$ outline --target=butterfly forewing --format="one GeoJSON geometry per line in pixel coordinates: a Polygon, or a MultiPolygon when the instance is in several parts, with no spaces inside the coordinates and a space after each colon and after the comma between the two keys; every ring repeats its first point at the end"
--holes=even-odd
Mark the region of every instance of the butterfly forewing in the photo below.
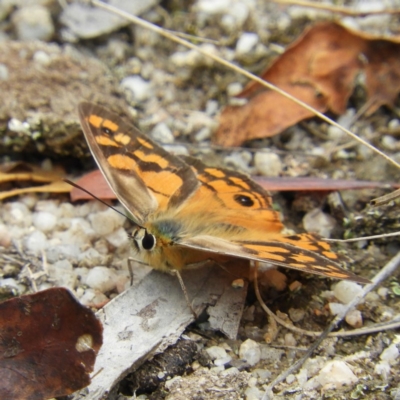
{"type": "Polygon", "coordinates": [[[96,161],[114,192],[121,202],[132,214],[139,223],[145,223],[150,215],[181,204],[199,185],[197,180],[191,168],[178,158],[171,155],[144,135],[131,124],[112,112],[102,107],[89,103],[80,103],[79,112],[83,130],[91,151],[96,161]]]}

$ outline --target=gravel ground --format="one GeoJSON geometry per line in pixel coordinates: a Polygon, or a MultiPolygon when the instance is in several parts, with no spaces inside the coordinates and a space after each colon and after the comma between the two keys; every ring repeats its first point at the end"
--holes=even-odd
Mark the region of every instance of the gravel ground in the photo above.
{"type": "MultiPolygon", "coordinates": [[[[212,147],[210,139],[216,128],[218,112],[247,84],[244,78],[143,28],[128,26],[112,28],[98,24],[96,36],[80,40],[70,21],[71,13],[66,2],[32,0],[28,2],[10,1],[0,3],[0,87],[4,100],[0,108],[1,161],[29,160],[46,168],[61,163],[73,177],[95,166],[79,130],[76,106],[81,99],[94,99],[128,111],[138,127],[174,153],[199,156],[207,163],[226,166],[256,175],[329,177],[339,179],[399,181],[400,172],[360,144],[333,152],[327,151],[347,141],[342,135],[316,120],[307,121],[272,138],[254,141],[245,148],[223,149],[212,147]],[[45,72],[49,59],[57,61],[57,75],[45,72]]],[[[98,309],[130,284],[127,263],[130,245],[126,233],[129,223],[116,213],[95,201],[71,203],[67,195],[29,194],[3,201],[0,208],[0,288],[3,299],[55,286],[68,287],[83,304],[98,309]]],[[[191,326],[185,334],[197,345],[182,371],[170,373],[170,378],[151,394],[137,394],[142,399],[262,399],[267,384],[302,356],[314,340],[276,325],[265,316],[251,289],[237,339],[233,341],[208,331],[205,323],[191,326]]],[[[178,0],[164,2],[145,11],[144,18],[169,29],[215,40],[199,44],[257,74],[309,25],[331,15],[320,11],[259,1],[197,0],[187,5],[178,0]]],[[[276,387],[275,398],[300,399],[326,398],[391,399],[400,396],[398,332],[389,331],[347,338],[328,338],[304,365],[276,387]]],[[[371,211],[362,211],[370,199],[384,192],[375,190],[343,191],[339,207],[335,195],[324,199],[314,194],[278,193],[273,199],[283,212],[287,226],[297,229],[313,229],[327,223],[328,234],[338,237],[349,231],[361,236],[398,228],[398,214],[394,205],[371,211]]],[[[272,310],[285,320],[307,330],[322,331],[336,313],[360,291],[360,285],[344,282],[339,283],[281,269],[272,285],[270,275],[261,275],[262,293],[272,310]]],[[[366,327],[395,318],[400,312],[398,273],[368,295],[339,327],[345,329],[366,327]]],[[[373,116],[360,118],[353,128],[359,134],[399,161],[398,120],[399,108],[380,109],[373,116]]],[[[354,271],[371,279],[400,248],[396,238],[345,245],[340,248],[355,261],[354,271]]],[[[387,34],[398,22],[395,16],[380,15],[362,19],[343,18],[344,23],[376,33],[387,34]]],[[[349,103],[348,114],[353,115],[366,96],[360,85],[349,103]]],[[[378,7],[382,2],[356,2],[356,7],[378,7]]],[[[137,266],[135,280],[148,273],[148,268],[137,266]]],[[[132,386],[125,381],[120,390],[128,397],[132,386]]]]}

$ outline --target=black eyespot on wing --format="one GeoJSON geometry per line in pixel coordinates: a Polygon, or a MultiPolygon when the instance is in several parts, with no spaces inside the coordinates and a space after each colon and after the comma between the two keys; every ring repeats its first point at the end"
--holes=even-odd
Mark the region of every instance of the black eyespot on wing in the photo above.
{"type": "Polygon", "coordinates": [[[146,232],[142,240],[142,245],[143,249],[148,250],[152,250],[154,247],[156,242],[155,237],[155,236],[146,232]]]}
{"type": "Polygon", "coordinates": [[[254,203],[253,199],[249,196],[241,194],[238,194],[234,196],[234,200],[239,204],[245,207],[251,207],[255,204],[254,203]]]}
{"type": "Polygon", "coordinates": [[[101,127],[102,132],[106,135],[111,135],[111,133],[112,133],[110,129],[105,127],[101,127]]]}

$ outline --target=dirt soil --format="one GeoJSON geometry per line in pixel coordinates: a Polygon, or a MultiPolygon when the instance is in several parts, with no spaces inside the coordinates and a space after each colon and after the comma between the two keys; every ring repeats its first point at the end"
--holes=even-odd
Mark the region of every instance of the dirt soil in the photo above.
{"type": "MultiPolygon", "coordinates": [[[[184,48],[143,28],[128,26],[92,39],[67,41],[59,21],[62,11],[57,2],[33,2],[49,10],[55,29],[54,34],[45,41],[19,41],[15,12],[23,6],[17,6],[0,17],[0,72],[8,70],[9,78],[0,78],[0,151],[1,161],[28,160],[39,164],[46,160],[53,164],[62,164],[69,174],[76,176],[92,169],[94,165],[79,126],[76,107],[80,100],[96,101],[129,114],[140,129],[165,142],[168,150],[202,157],[203,162],[239,169],[246,173],[258,174],[253,155],[265,148],[278,155],[282,164],[281,177],[308,176],[326,178],[399,182],[400,171],[372,152],[342,135],[334,136],[326,124],[314,119],[303,122],[274,137],[251,142],[242,148],[215,148],[209,140],[217,125],[217,116],[230,97],[228,93],[236,85],[242,88],[248,80],[208,60],[189,56],[184,48]],[[146,89],[134,92],[120,83],[124,78],[137,75],[146,89]],[[10,123],[12,119],[28,124],[18,130],[10,123]],[[179,64],[176,54],[183,57],[179,64]]],[[[248,296],[238,338],[235,342],[205,329],[204,323],[191,325],[186,333],[198,346],[194,349],[171,348],[172,360],[180,360],[178,369],[175,361],[156,360],[155,364],[162,367],[164,379],[156,379],[156,385],[131,376],[120,385],[120,398],[129,398],[135,391],[141,399],[261,399],[266,385],[303,355],[314,339],[274,325],[261,308],[251,288],[248,296]],[[239,348],[249,338],[260,344],[261,360],[254,365],[239,360],[239,348]],[[213,346],[223,347],[232,357],[223,375],[205,350],[213,346]]],[[[398,329],[345,338],[329,338],[314,353],[302,371],[308,378],[302,381],[297,370],[274,388],[275,398],[290,399],[330,398],[335,399],[393,399],[400,395],[400,357],[392,359],[385,370],[376,368],[385,349],[400,342],[398,329]],[[344,360],[358,380],[342,387],[309,382],[332,360],[344,360]]],[[[233,28],[229,21],[233,18],[225,9],[221,13],[204,11],[197,2],[165,1],[144,15],[146,19],[169,29],[213,40],[219,55],[234,58],[236,44],[244,32],[258,33],[258,49],[249,50],[248,55],[233,60],[252,72],[260,73],[278,53],[301,33],[304,27],[332,16],[315,11],[296,10],[261,0],[251,2],[247,17],[233,28]]],[[[394,203],[375,208],[370,207],[368,201],[390,190],[346,190],[338,196],[330,194],[289,192],[274,193],[274,204],[282,211],[286,226],[301,231],[303,217],[316,208],[330,216],[332,236],[336,238],[366,236],[399,230],[398,205],[394,203]]],[[[332,291],[334,281],[280,268],[282,286],[270,283],[261,275],[262,296],[272,311],[299,327],[310,331],[323,331],[332,318],[330,303],[337,302],[332,291]]],[[[361,115],[352,127],[356,132],[399,162],[399,102],[394,109],[381,108],[369,117],[361,115]]],[[[333,246],[353,260],[352,269],[356,274],[371,279],[400,249],[399,239],[395,237],[333,246]]],[[[33,288],[23,270],[27,259],[34,258],[26,249],[26,238],[21,235],[1,242],[0,279],[14,278],[18,285],[11,289],[5,283],[0,286],[4,298],[32,292],[33,288]]],[[[356,307],[362,314],[361,328],[394,319],[400,312],[399,271],[356,307]]],[[[3,201],[2,208],[12,209],[12,202],[32,203],[28,208],[54,200],[60,205],[70,203],[67,195],[42,194],[20,198],[16,197],[3,201]]],[[[365,91],[360,81],[348,105],[348,109],[359,111],[365,99],[365,91]]],[[[2,215],[0,222],[6,229],[14,223],[2,215]]],[[[40,286],[56,285],[54,280],[41,278],[40,286]]],[[[347,322],[342,322],[338,329],[353,330],[347,322]]],[[[383,16],[381,24],[389,26],[383,16]]],[[[144,368],[152,369],[152,364],[145,364],[144,368]]],[[[379,29],[379,18],[373,28],[379,29]]],[[[74,289],[79,292],[79,281],[74,289]]]]}

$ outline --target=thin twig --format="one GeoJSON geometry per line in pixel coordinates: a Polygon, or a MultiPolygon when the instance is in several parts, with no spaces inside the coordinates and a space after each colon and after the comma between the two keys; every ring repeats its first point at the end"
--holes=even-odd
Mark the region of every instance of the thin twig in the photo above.
{"type": "Polygon", "coordinates": [[[299,0],[272,0],[275,2],[281,4],[293,5],[297,6],[306,7],[337,13],[348,16],[359,17],[364,17],[373,15],[392,14],[400,14],[400,9],[377,10],[365,11],[362,12],[344,7],[329,5],[331,4],[324,4],[311,1],[299,0]]]}
{"type": "Polygon", "coordinates": [[[398,236],[400,235],[400,232],[393,232],[391,233],[390,233],[375,235],[363,237],[347,239],[338,239],[324,238],[325,241],[330,242],[346,243],[355,242],[366,240],[372,240],[386,238],[398,236]]]}
{"type": "Polygon", "coordinates": [[[208,51],[174,35],[168,31],[136,16],[130,14],[117,8],[97,0],[91,0],[92,4],[100,8],[107,10],[128,20],[133,23],[157,33],[173,41],[198,52],[220,64],[236,72],[241,74],[267,88],[274,91],[291,100],[300,106],[314,114],[327,123],[338,128],[346,133],[354,139],[363,144],[400,169],[400,164],[372,145],[359,137],[355,134],[310,106],[287,93],[283,90],[255,75],[232,63],[208,51]]]}
{"type": "Polygon", "coordinates": [[[371,205],[375,207],[387,204],[399,198],[400,196],[400,189],[398,189],[398,190],[371,200],[371,205]]]}

